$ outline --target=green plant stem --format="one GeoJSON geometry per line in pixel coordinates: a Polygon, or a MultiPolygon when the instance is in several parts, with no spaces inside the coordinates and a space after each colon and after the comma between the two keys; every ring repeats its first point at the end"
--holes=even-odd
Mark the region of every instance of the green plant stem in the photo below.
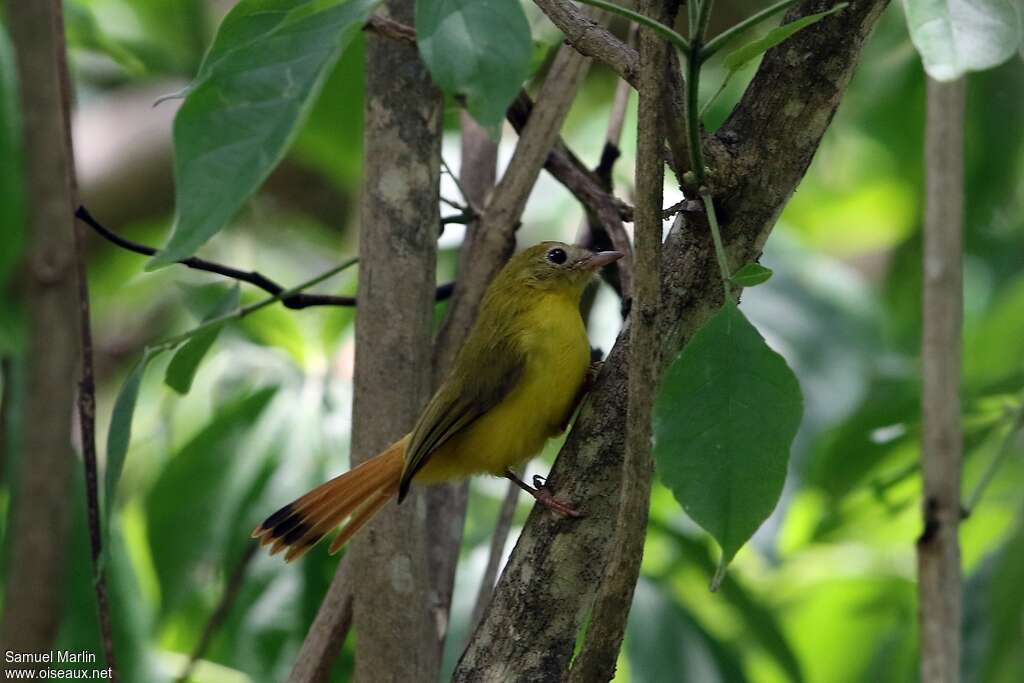
{"type": "Polygon", "coordinates": [[[589,5],[630,19],[635,22],[652,30],[674,45],[689,58],[692,50],[690,42],[681,35],[668,26],[637,12],[604,0],[578,0],[583,4],[589,5]]]}
{"type": "Polygon", "coordinates": [[[1024,396],[1021,396],[1021,402],[1013,414],[1008,432],[1004,438],[996,455],[990,463],[969,497],[964,509],[964,517],[970,515],[980,501],[985,491],[993,479],[996,473],[1008,456],[1014,451],[1013,444],[1015,439],[1024,427],[1024,396]]]}
{"type": "Polygon", "coordinates": [[[781,1],[755,14],[723,32],[711,40],[700,49],[700,57],[702,61],[706,61],[727,43],[734,38],[766,19],[787,9],[798,2],[798,0],[781,0],[781,1]]]}
{"type": "Polygon", "coordinates": [[[708,25],[713,0],[689,0],[697,6],[691,12],[690,39],[691,50],[688,56],[686,85],[687,103],[687,128],[692,170],[696,176],[698,185],[703,184],[705,175],[700,130],[699,83],[702,63],[701,54],[701,44],[708,25]]]}
{"type": "Polygon", "coordinates": [[[718,223],[711,194],[703,185],[700,190],[700,195],[703,201],[711,232],[716,257],[722,278],[725,297],[727,301],[731,295],[730,288],[731,274],[718,223]]]}
{"type": "Polygon", "coordinates": [[[197,334],[225,323],[229,321],[243,318],[282,299],[289,297],[317,284],[358,263],[358,258],[352,258],[313,278],[248,306],[241,307],[227,314],[211,319],[184,333],[171,337],[152,346],[147,347],[146,355],[173,348],[197,334]]]}

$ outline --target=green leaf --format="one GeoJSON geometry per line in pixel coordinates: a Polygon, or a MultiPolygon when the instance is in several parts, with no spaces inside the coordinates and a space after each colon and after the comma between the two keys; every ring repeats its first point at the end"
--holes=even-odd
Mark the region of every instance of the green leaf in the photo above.
{"type": "Polygon", "coordinates": [[[697,332],[667,372],[655,409],[655,458],[660,476],[690,517],[711,534],[723,551],[714,588],[729,562],[774,509],[783,488],[791,443],[801,422],[803,407],[798,381],[782,357],[773,351],[733,302],[729,302],[697,332]]]}
{"type": "Polygon", "coordinates": [[[415,20],[420,54],[439,87],[450,96],[463,98],[470,114],[493,135],[497,134],[509,104],[513,101],[530,72],[532,47],[529,23],[519,2],[506,0],[417,0],[415,20]]]}
{"type": "Polygon", "coordinates": [[[114,508],[115,492],[123,470],[124,463],[130,442],[133,418],[143,377],[149,362],[160,353],[147,351],[131,371],[121,387],[115,400],[108,431],[106,453],[106,464],[104,494],[104,519],[109,530],[110,516],[114,508]]]}
{"type": "Polygon", "coordinates": [[[773,47],[783,42],[797,32],[846,7],[848,3],[844,2],[826,11],[806,16],[789,23],[776,27],[763,36],[740,47],[726,55],[723,61],[724,66],[731,72],[736,72],[754,59],[773,47]]]}
{"type": "Polygon", "coordinates": [[[65,27],[69,44],[75,47],[105,54],[119,64],[132,76],[142,76],[147,70],[142,61],[129,49],[107,34],[96,19],[90,7],[79,2],[66,2],[65,7],[65,27]]]}
{"type": "Polygon", "coordinates": [[[984,70],[1002,63],[1014,55],[1024,39],[1018,14],[1022,10],[1011,0],[903,0],[904,7],[911,39],[921,56],[924,67],[929,76],[940,81],[952,81],[969,71],[984,70]]]}
{"type": "Polygon", "coordinates": [[[242,395],[236,395],[216,407],[208,423],[178,451],[171,457],[146,495],[145,516],[152,557],[161,590],[161,613],[165,616],[173,612],[196,591],[195,575],[205,567],[224,565],[232,537],[238,530],[231,526],[240,501],[237,489],[239,475],[254,463],[248,460],[253,454],[241,448],[278,389],[275,385],[242,395]]]}
{"type": "MultiPolygon", "coordinates": [[[[171,388],[183,395],[188,393],[199,365],[205,355],[212,346],[223,327],[223,323],[206,329],[192,337],[174,354],[166,370],[164,381],[171,388]]],[[[204,317],[204,322],[225,315],[239,307],[240,300],[239,287],[235,285],[222,294],[204,317]]]]}
{"type": "Polygon", "coordinates": [[[773,271],[757,263],[748,263],[742,267],[732,275],[731,280],[733,284],[739,287],[753,287],[765,282],[773,275],[773,271]]]}
{"type": "Polygon", "coordinates": [[[150,270],[188,257],[227,223],[279,162],[315,101],[323,83],[347,45],[364,24],[379,0],[242,0],[227,14],[174,123],[176,211],[173,233],[167,245],[146,265],[150,270]]]}

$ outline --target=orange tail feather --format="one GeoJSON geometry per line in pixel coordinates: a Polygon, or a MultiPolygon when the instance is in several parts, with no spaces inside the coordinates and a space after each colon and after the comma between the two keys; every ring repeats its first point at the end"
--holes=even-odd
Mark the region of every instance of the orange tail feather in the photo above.
{"type": "Polygon", "coordinates": [[[334,554],[358,532],[389,500],[397,495],[404,466],[404,453],[407,442],[407,437],[397,442],[378,455],[355,468],[315,488],[271,515],[252,532],[252,537],[259,539],[262,546],[273,544],[269,553],[273,555],[287,548],[285,560],[289,562],[300,557],[324,537],[331,529],[348,520],[330,547],[329,553],[334,554]]]}

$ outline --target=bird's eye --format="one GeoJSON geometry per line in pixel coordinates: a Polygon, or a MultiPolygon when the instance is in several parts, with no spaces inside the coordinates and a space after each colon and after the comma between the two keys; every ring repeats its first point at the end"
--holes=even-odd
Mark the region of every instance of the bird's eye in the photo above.
{"type": "Polygon", "coordinates": [[[567,259],[567,255],[564,249],[558,248],[554,248],[547,252],[546,259],[555,264],[560,265],[565,263],[567,259]]]}

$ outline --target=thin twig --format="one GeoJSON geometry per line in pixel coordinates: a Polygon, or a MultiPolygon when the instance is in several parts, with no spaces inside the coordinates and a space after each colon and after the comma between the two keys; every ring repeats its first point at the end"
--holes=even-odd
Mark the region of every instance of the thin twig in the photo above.
{"type": "MultiPolygon", "coordinates": [[[[276,282],[255,271],[244,271],[193,256],[178,263],[192,269],[216,274],[253,285],[274,296],[288,308],[297,310],[314,306],[331,306],[352,307],[356,306],[356,298],[349,296],[310,294],[300,293],[298,289],[288,290],[276,282]]],[[[87,210],[84,206],[79,206],[74,214],[98,234],[117,246],[137,254],[151,256],[157,253],[157,249],[124,238],[98,222],[87,210]]],[[[455,282],[438,285],[435,295],[436,301],[442,301],[451,296],[455,282]]],[[[450,222],[457,222],[460,217],[451,217],[450,222]]]]}
{"type": "Polygon", "coordinates": [[[961,379],[963,282],[962,278],[964,177],[963,142],[965,83],[963,78],[947,83],[927,79],[926,166],[926,191],[923,248],[922,431],[921,465],[923,485],[923,531],[917,543],[919,612],[921,640],[921,680],[937,683],[955,683],[960,680],[962,629],[962,590],[959,533],[962,511],[960,502],[962,445],[960,390],[961,379]]]}
{"type": "MultiPolygon", "coordinates": [[[[505,496],[500,508],[495,528],[491,538],[487,563],[479,586],[476,600],[470,617],[470,635],[476,629],[490,601],[500,565],[502,555],[510,532],[520,492],[519,486],[513,481],[509,481],[505,496]]],[[[516,473],[522,477],[522,468],[516,473]]]]}
{"type": "MultiPolygon", "coordinates": [[[[94,591],[96,598],[101,640],[105,662],[110,670],[110,680],[119,681],[120,675],[117,665],[103,551],[103,537],[98,486],[98,472],[95,429],[96,415],[96,389],[90,302],[85,251],[85,233],[76,220],[73,229],[78,302],[78,316],[80,343],[80,376],[77,401],[84,476],[94,591]]],[[[62,4],[55,2],[57,21],[57,65],[61,95],[65,146],[68,159],[72,200],[77,203],[78,189],[71,132],[72,86],[68,65],[62,4]]]]}
{"type": "Polygon", "coordinates": [[[218,327],[229,321],[241,319],[287,297],[293,296],[330,278],[342,271],[357,264],[359,258],[352,258],[314,277],[295,286],[249,305],[240,307],[226,314],[204,321],[199,325],[185,332],[166,339],[147,347],[147,352],[170,349],[204,331],[218,327]]]}
{"type": "Polygon", "coordinates": [[[459,192],[465,204],[462,208],[464,214],[475,214],[479,212],[479,207],[475,206],[457,174],[453,172],[442,155],[441,160],[441,168],[452,180],[459,192]]]}
{"type": "Polygon", "coordinates": [[[175,683],[185,683],[191,676],[198,663],[204,656],[214,636],[229,615],[243,584],[247,569],[259,546],[254,543],[248,543],[245,551],[232,572],[229,578],[221,598],[206,624],[189,660],[175,683]]]}

